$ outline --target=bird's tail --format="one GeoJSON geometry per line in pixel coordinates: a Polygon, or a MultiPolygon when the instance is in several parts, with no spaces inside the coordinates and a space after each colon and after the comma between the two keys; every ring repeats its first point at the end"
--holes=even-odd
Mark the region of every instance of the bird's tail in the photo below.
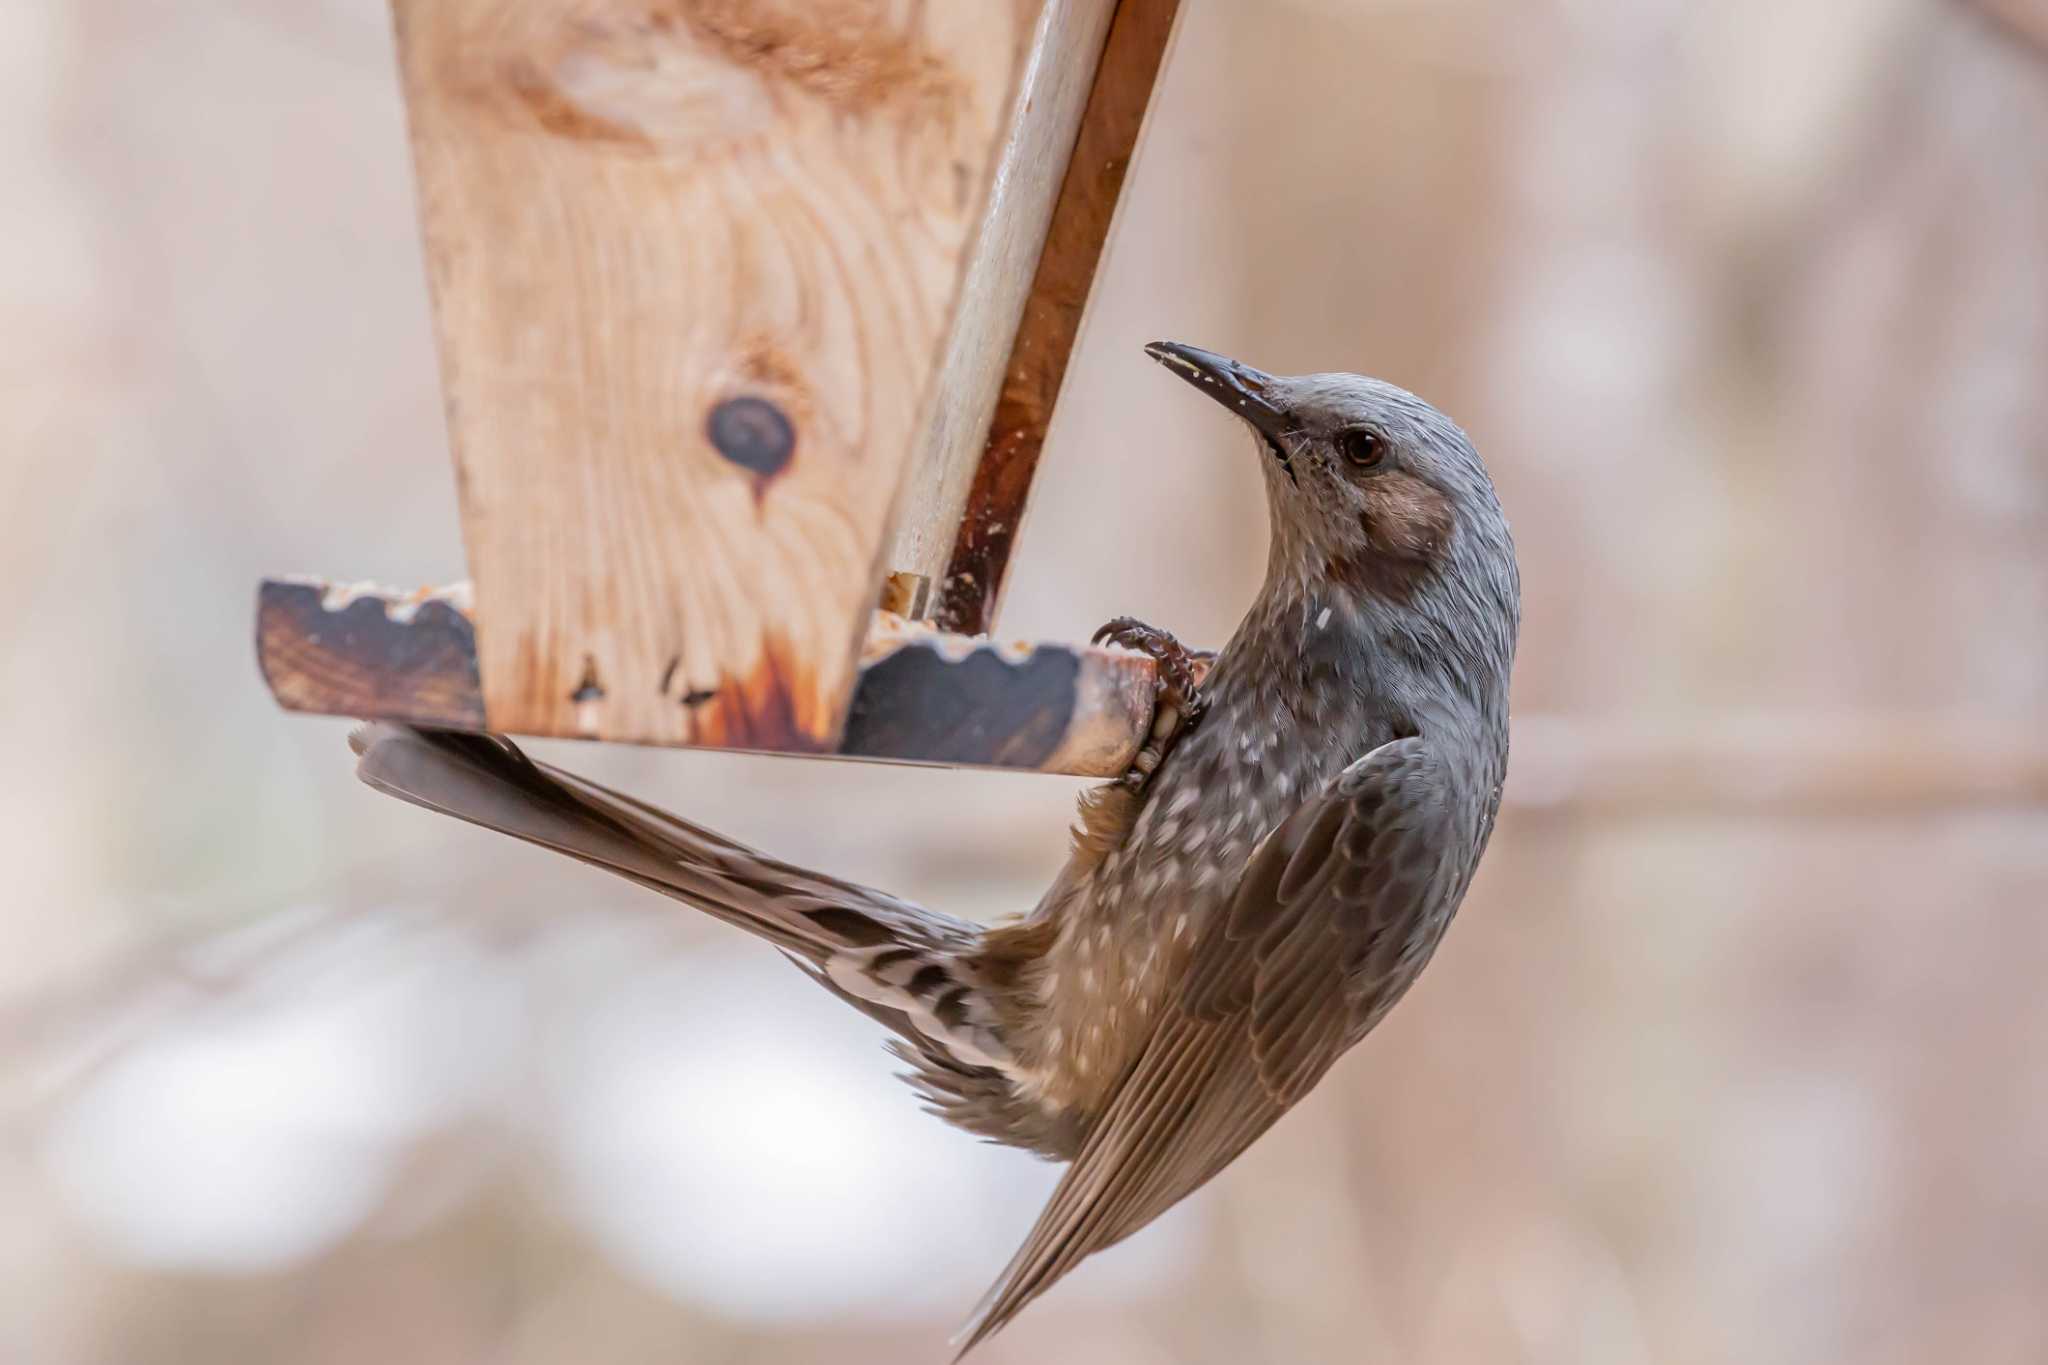
{"type": "Polygon", "coordinates": [[[901,1006],[918,1004],[910,978],[925,965],[949,965],[979,944],[978,928],[856,885],[792,866],[624,795],[536,761],[500,737],[370,723],[350,736],[362,781],[390,795],[579,859],[687,903],[769,941],[858,1006],[898,1028],[901,1006]]]}

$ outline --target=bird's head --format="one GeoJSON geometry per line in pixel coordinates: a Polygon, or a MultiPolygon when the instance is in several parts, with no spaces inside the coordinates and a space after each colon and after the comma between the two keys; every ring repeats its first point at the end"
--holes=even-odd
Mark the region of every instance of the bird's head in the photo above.
{"type": "Polygon", "coordinates": [[[1344,372],[1275,377],[1219,355],[1180,343],[1152,343],[1147,353],[1242,419],[1259,438],[1272,533],[1267,593],[1348,605],[1363,623],[1421,630],[1449,648],[1511,658],[1519,609],[1519,584],[1511,535],[1485,467],[1463,431],[1429,403],[1389,383],[1344,372]]]}

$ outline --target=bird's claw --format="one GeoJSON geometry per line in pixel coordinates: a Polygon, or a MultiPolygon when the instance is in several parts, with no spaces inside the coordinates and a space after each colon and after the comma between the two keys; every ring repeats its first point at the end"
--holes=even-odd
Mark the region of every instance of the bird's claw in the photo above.
{"type": "Polygon", "coordinates": [[[1143,789],[1179,734],[1201,718],[1208,700],[1198,685],[1195,662],[1197,657],[1171,634],[1128,616],[1112,619],[1093,634],[1091,644],[1110,643],[1152,657],[1157,669],[1157,687],[1152,728],[1130,767],[1119,781],[1132,791],[1143,789]]]}
{"type": "Polygon", "coordinates": [[[1196,653],[1190,651],[1172,634],[1130,617],[1117,617],[1099,628],[1090,639],[1093,644],[1111,643],[1151,657],[1158,668],[1158,705],[1173,707],[1185,721],[1193,722],[1206,707],[1206,699],[1198,687],[1195,666],[1196,653]]]}

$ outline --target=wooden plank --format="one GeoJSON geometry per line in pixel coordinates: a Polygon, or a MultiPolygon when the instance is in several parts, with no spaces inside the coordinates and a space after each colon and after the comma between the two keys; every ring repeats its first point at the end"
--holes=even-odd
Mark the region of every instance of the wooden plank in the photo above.
{"type": "Polygon", "coordinates": [[[466,539],[477,596],[477,644],[486,712],[501,730],[797,751],[830,749],[843,719],[903,474],[922,430],[931,382],[1045,0],[930,5],[891,0],[393,0],[466,539]]]}
{"type": "MultiPolygon", "coordinates": [[[[1000,643],[947,635],[879,612],[863,651],[847,724],[831,755],[888,761],[1025,769],[1082,776],[1112,777],[1126,770],[1150,721],[1156,674],[1150,659],[1118,649],[1000,643]]],[[[411,593],[303,579],[266,581],[259,594],[258,647],[260,668],[276,699],[287,709],[470,730],[487,729],[486,710],[465,588],[411,593]]],[[[678,705],[708,706],[715,698],[685,693],[678,705]]],[[[588,728],[574,723],[549,735],[581,738],[588,728]]],[[[774,745],[736,745],[777,752],[774,745]]]]}
{"type": "Polygon", "coordinates": [[[936,581],[945,572],[974,474],[986,442],[1004,372],[1047,235],[1117,0],[1049,0],[1041,15],[1028,66],[1014,96],[983,227],[975,243],[947,339],[920,447],[904,489],[888,568],[936,581]]]}
{"type": "Polygon", "coordinates": [[[944,629],[970,634],[992,630],[1005,578],[1068,361],[1081,330],[1087,298],[1110,233],[1125,174],[1135,154],[1151,96],[1175,27],[1179,0],[1122,0],[1108,34],[1072,155],[1066,167],[1046,241],[1035,270],[972,481],[957,518],[953,544],[938,582],[934,620],[944,629]]]}

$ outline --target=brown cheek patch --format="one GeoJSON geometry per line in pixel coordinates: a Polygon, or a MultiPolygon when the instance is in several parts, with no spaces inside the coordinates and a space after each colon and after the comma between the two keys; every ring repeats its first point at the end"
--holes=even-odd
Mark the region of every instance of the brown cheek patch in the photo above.
{"type": "Polygon", "coordinates": [[[1410,598],[1437,563],[1449,541],[1454,523],[1450,499],[1436,487],[1410,474],[1393,471],[1372,480],[1368,490],[1368,506],[1359,519],[1368,547],[1364,553],[1332,559],[1329,567],[1332,577],[1352,588],[1399,600],[1410,598]]]}

